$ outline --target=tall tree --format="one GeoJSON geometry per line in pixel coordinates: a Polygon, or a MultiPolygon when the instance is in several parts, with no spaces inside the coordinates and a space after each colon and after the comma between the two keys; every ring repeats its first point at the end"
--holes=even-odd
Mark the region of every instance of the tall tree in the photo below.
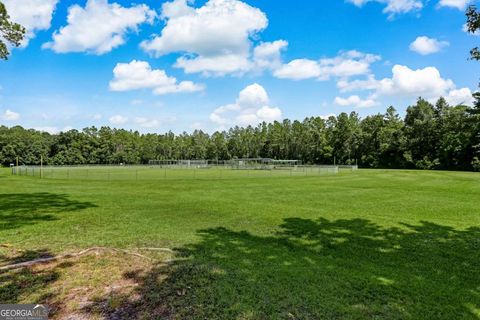
{"type": "Polygon", "coordinates": [[[18,47],[23,39],[26,31],[24,27],[17,23],[11,21],[4,4],[0,1],[0,59],[7,60],[10,53],[7,44],[14,45],[12,46],[18,47]]]}
{"type": "Polygon", "coordinates": [[[419,97],[416,104],[407,108],[405,120],[405,133],[408,141],[407,145],[408,149],[405,155],[406,160],[414,167],[421,169],[433,169],[438,166],[438,162],[436,158],[437,137],[435,123],[434,110],[434,106],[427,101],[419,97]]]}
{"type": "Polygon", "coordinates": [[[444,169],[456,169],[469,170],[472,158],[470,144],[472,132],[469,119],[469,115],[467,111],[467,107],[462,105],[454,106],[449,106],[445,99],[440,98],[435,105],[435,131],[437,143],[436,154],[440,164],[439,168],[444,169]]]}
{"type": "MultiPolygon", "coordinates": [[[[480,12],[477,11],[476,6],[473,5],[468,8],[466,13],[467,19],[467,28],[468,32],[474,34],[479,30],[480,30],[480,12]]],[[[480,60],[480,52],[478,47],[476,47],[471,49],[470,54],[471,54],[471,58],[475,60],[480,60]]]]}
{"type": "Polygon", "coordinates": [[[466,109],[470,115],[469,120],[471,131],[471,146],[473,155],[471,165],[475,171],[480,171],[480,92],[478,91],[473,94],[475,102],[473,107],[466,109]]]}
{"type": "MultiPolygon", "coordinates": [[[[480,92],[478,91],[473,94],[475,100],[474,107],[468,110],[471,115],[470,121],[472,124],[473,133],[472,131],[472,141],[473,159],[471,165],[475,170],[480,171],[480,92]]],[[[467,31],[473,34],[480,32],[480,12],[478,12],[476,6],[473,5],[468,8],[466,13],[467,19],[467,31]]],[[[478,46],[470,50],[471,59],[476,60],[480,60],[480,51],[478,46]]]]}
{"type": "Polygon", "coordinates": [[[328,120],[328,124],[330,132],[329,137],[330,142],[329,143],[334,149],[334,154],[339,164],[350,164],[355,163],[355,159],[360,159],[358,152],[360,144],[360,134],[361,130],[360,123],[360,118],[356,112],[351,112],[350,114],[344,113],[339,114],[337,118],[331,118],[328,120]]]}
{"type": "Polygon", "coordinates": [[[381,129],[379,134],[380,148],[380,152],[379,167],[386,168],[401,168],[405,167],[405,157],[404,159],[406,141],[404,131],[404,123],[393,106],[390,106],[384,115],[384,125],[381,129]]]}
{"type": "MultiPolygon", "coordinates": [[[[476,6],[472,5],[467,9],[466,15],[467,17],[467,24],[466,24],[468,32],[474,34],[480,32],[480,12],[478,12],[476,6]]],[[[474,107],[471,112],[475,114],[480,114],[480,92],[476,91],[473,95],[476,101],[474,107]]],[[[471,49],[470,52],[471,59],[476,60],[480,60],[480,51],[478,46],[471,49]]]]}

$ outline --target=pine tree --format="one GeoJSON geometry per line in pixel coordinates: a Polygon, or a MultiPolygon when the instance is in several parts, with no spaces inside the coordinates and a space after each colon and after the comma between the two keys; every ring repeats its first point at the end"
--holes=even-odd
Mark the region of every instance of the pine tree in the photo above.
{"type": "Polygon", "coordinates": [[[1,1],[0,4],[0,59],[7,60],[10,53],[8,49],[7,43],[16,47],[18,47],[23,39],[26,31],[24,27],[17,23],[11,22],[5,6],[1,1]]]}

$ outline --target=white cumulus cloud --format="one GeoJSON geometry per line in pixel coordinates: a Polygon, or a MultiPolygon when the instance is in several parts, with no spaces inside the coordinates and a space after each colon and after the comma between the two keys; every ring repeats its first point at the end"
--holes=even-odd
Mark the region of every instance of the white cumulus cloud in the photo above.
{"type": "Polygon", "coordinates": [[[128,122],[128,118],[124,116],[120,115],[115,115],[111,117],[110,116],[109,120],[111,124],[116,125],[122,125],[127,123],[128,122]]]}
{"type": "Polygon", "coordinates": [[[442,7],[449,7],[458,9],[463,11],[471,1],[469,0],[440,0],[439,2],[439,6],[442,7]]]}
{"type": "Polygon", "coordinates": [[[3,120],[8,121],[15,121],[20,119],[20,114],[16,112],[9,110],[8,108],[3,114],[1,117],[3,120]]]}
{"type": "Polygon", "coordinates": [[[473,105],[474,101],[472,94],[472,91],[468,88],[462,88],[460,89],[455,89],[450,91],[445,97],[446,101],[451,105],[473,105]]]}
{"type": "Polygon", "coordinates": [[[305,79],[318,78],[321,74],[321,70],[318,61],[306,59],[295,59],[286,64],[283,65],[274,72],[274,76],[281,79],[301,80],[305,79]]]}
{"type": "MultiPolygon", "coordinates": [[[[390,20],[396,16],[396,15],[405,13],[414,12],[420,11],[429,0],[345,0],[351,3],[357,6],[357,7],[361,7],[370,2],[376,2],[384,5],[383,13],[388,14],[390,20]]],[[[460,10],[464,10],[468,4],[473,2],[473,0],[439,0],[438,5],[440,7],[448,7],[455,8],[460,10]]]]}
{"type": "Polygon", "coordinates": [[[189,74],[194,73],[201,73],[206,76],[223,76],[227,74],[238,74],[248,72],[251,68],[251,62],[247,56],[235,54],[221,54],[223,55],[209,56],[198,56],[194,58],[183,56],[177,59],[175,67],[183,69],[185,73],[189,74]]]}
{"type": "Polygon", "coordinates": [[[27,31],[27,33],[22,45],[27,46],[30,39],[34,37],[36,32],[50,29],[52,17],[56,6],[59,0],[2,0],[2,2],[6,7],[8,13],[13,21],[18,23],[25,27],[27,31]]]}
{"type": "Polygon", "coordinates": [[[161,95],[171,93],[196,92],[204,90],[204,85],[195,83],[190,81],[184,81],[178,82],[176,78],[168,76],[164,70],[158,69],[152,69],[148,62],[134,60],[129,63],[118,63],[113,70],[114,78],[110,82],[110,90],[115,91],[126,91],[142,89],[151,89],[155,95],[161,95]]]}
{"type": "Polygon", "coordinates": [[[445,41],[440,41],[436,39],[427,37],[428,36],[419,36],[411,43],[409,47],[411,51],[417,52],[418,53],[422,55],[427,55],[441,51],[441,49],[446,47],[449,46],[449,42],[445,41]]]}
{"type": "Polygon", "coordinates": [[[138,26],[143,23],[152,23],[156,15],[154,11],[144,4],[126,8],[116,3],[109,4],[107,0],[88,0],[84,8],[77,4],[71,6],[68,10],[67,25],[62,27],[52,35],[52,41],[44,44],[43,48],[49,48],[58,53],[77,52],[86,52],[98,55],[104,54],[119,46],[124,44],[126,40],[126,34],[130,31],[137,31],[138,26]]]}
{"type": "Polygon", "coordinates": [[[174,18],[184,16],[195,13],[195,9],[188,4],[193,2],[194,1],[186,0],[175,0],[171,2],[167,2],[163,3],[162,7],[162,11],[161,18],[164,19],[174,18]]]}
{"type": "Polygon", "coordinates": [[[156,119],[150,119],[143,117],[136,117],[134,120],[135,124],[139,125],[140,127],[149,128],[156,128],[160,126],[160,121],[156,119]]]}
{"type": "Polygon", "coordinates": [[[222,106],[214,110],[209,119],[216,124],[222,127],[229,125],[241,125],[239,126],[254,125],[263,122],[271,122],[282,119],[282,111],[278,108],[269,106],[270,103],[268,95],[265,89],[260,85],[256,83],[248,86],[240,92],[238,97],[235,103],[222,106]]]}
{"type": "Polygon", "coordinates": [[[358,95],[352,95],[347,98],[337,97],[335,98],[334,103],[341,106],[352,106],[356,108],[368,108],[373,107],[378,105],[378,102],[373,99],[369,98],[365,99],[361,99],[358,95]]]}
{"type": "Polygon", "coordinates": [[[324,58],[319,60],[301,59],[292,60],[288,63],[281,66],[273,73],[276,78],[298,80],[313,78],[320,80],[328,80],[331,78],[348,78],[354,76],[365,75],[370,73],[370,65],[376,61],[380,60],[380,56],[376,55],[363,53],[355,50],[341,52],[338,56],[331,58],[324,58]]]}
{"type": "Polygon", "coordinates": [[[274,70],[280,67],[282,63],[281,56],[281,52],[288,47],[288,42],[284,40],[279,40],[272,42],[264,42],[255,47],[253,55],[253,60],[256,66],[261,70],[266,69],[274,70]]]}
{"type": "Polygon", "coordinates": [[[268,21],[266,16],[262,11],[239,0],[208,0],[203,7],[197,8],[190,6],[190,1],[182,0],[175,0],[162,4],[162,16],[166,23],[160,34],[149,40],[142,42],[141,46],[144,50],[153,54],[157,57],[175,52],[183,54],[177,61],[176,66],[183,69],[187,73],[202,73],[206,75],[223,75],[233,73],[245,73],[252,68],[251,54],[252,38],[267,27],[268,21]]]}
{"type": "Polygon", "coordinates": [[[437,98],[444,95],[450,90],[454,90],[455,86],[452,80],[442,78],[438,69],[434,67],[427,67],[423,69],[412,70],[406,66],[399,65],[395,65],[392,70],[393,75],[392,78],[387,78],[380,80],[378,90],[379,94],[392,95],[399,95],[408,97],[417,96],[421,96],[427,98],[437,98]]]}
{"type": "MultiPolygon", "coordinates": [[[[421,96],[426,99],[433,100],[443,96],[452,101],[458,101],[458,99],[463,99],[470,93],[470,89],[466,88],[457,89],[455,83],[450,79],[446,79],[442,77],[438,69],[434,67],[426,67],[422,69],[413,70],[406,66],[400,65],[395,65],[392,69],[392,77],[379,80],[375,79],[374,75],[369,75],[366,79],[349,81],[343,80],[336,83],[341,92],[360,91],[369,91],[373,92],[371,98],[374,99],[383,96],[394,96],[411,99],[414,99],[421,96]]],[[[465,99],[465,103],[471,103],[471,99],[465,99]]]]}
{"type": "Polygon", "coordinates": [[[369,2],[377,2],[385,5],[383,12],[389,15],[390,18],[394,17],[395,15],[415,11],[422,9],[424,5],[422,0],[346,0],[351,3],[359,7],[364,5],[369,2]]]}

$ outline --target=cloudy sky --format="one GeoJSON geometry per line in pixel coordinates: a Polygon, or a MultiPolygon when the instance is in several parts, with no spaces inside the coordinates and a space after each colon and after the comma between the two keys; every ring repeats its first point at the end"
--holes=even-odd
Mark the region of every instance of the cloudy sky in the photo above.
{"type": "Polygon", "coordinates": [[[471,91],[475,90],[480,68],[479,62],[468,61],[468,52],[480,38],[464,32],[465,8],[472,1],[464,0],[346,0],[313,1],[229,0],[190,1],[127,0],[0,0],[4,2],[13,20],[24,25],[29,32],[21,48],[14,49],[8,62],[0,61],[0,123],[9,126],[18,125],[53,132],[75,128],[106,125],[138,130],[142,132],[189,131],[200,129],[208,131],[287,118],[300,120],[308,116],[326,116],[343,112],[358,111],[362,116],[384,111],[388,105],[394,105],[401,114],[419,95],[433,101],[443,95],[451,103],[471,103],[471,91]]]}

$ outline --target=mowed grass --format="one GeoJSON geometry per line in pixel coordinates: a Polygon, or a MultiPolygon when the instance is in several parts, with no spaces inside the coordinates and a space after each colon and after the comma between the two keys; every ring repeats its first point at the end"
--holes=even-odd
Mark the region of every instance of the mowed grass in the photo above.
{"type": "Polygon", "coordinates": [[[133,250],[144,247],[167,247],[176,249],[171,263],[165,264],[162,256],[147,266],[107,255],[71,262],[72,265],[55,265],[50,268],[16,271],[0,274],[0,302],[24,302],[33,299],[55,304],[69,296],[79,296],[58,288],[93,287],[97,288],[113,280],[134,283],[127,291],[97,290],[92,301],[58,307],[93,318],[204,319],[480,319],[480,173],[365,170],[337,175],[222,179],[188,179],[111,181],[61,180],[10,176],[7,169],[0,177],[0,243],[5,245],[0,257],[2,265],[30,257],[76,251],[95,245],[133,250]],[[92,272],[105,275],[100,281],[92,272]]]}

